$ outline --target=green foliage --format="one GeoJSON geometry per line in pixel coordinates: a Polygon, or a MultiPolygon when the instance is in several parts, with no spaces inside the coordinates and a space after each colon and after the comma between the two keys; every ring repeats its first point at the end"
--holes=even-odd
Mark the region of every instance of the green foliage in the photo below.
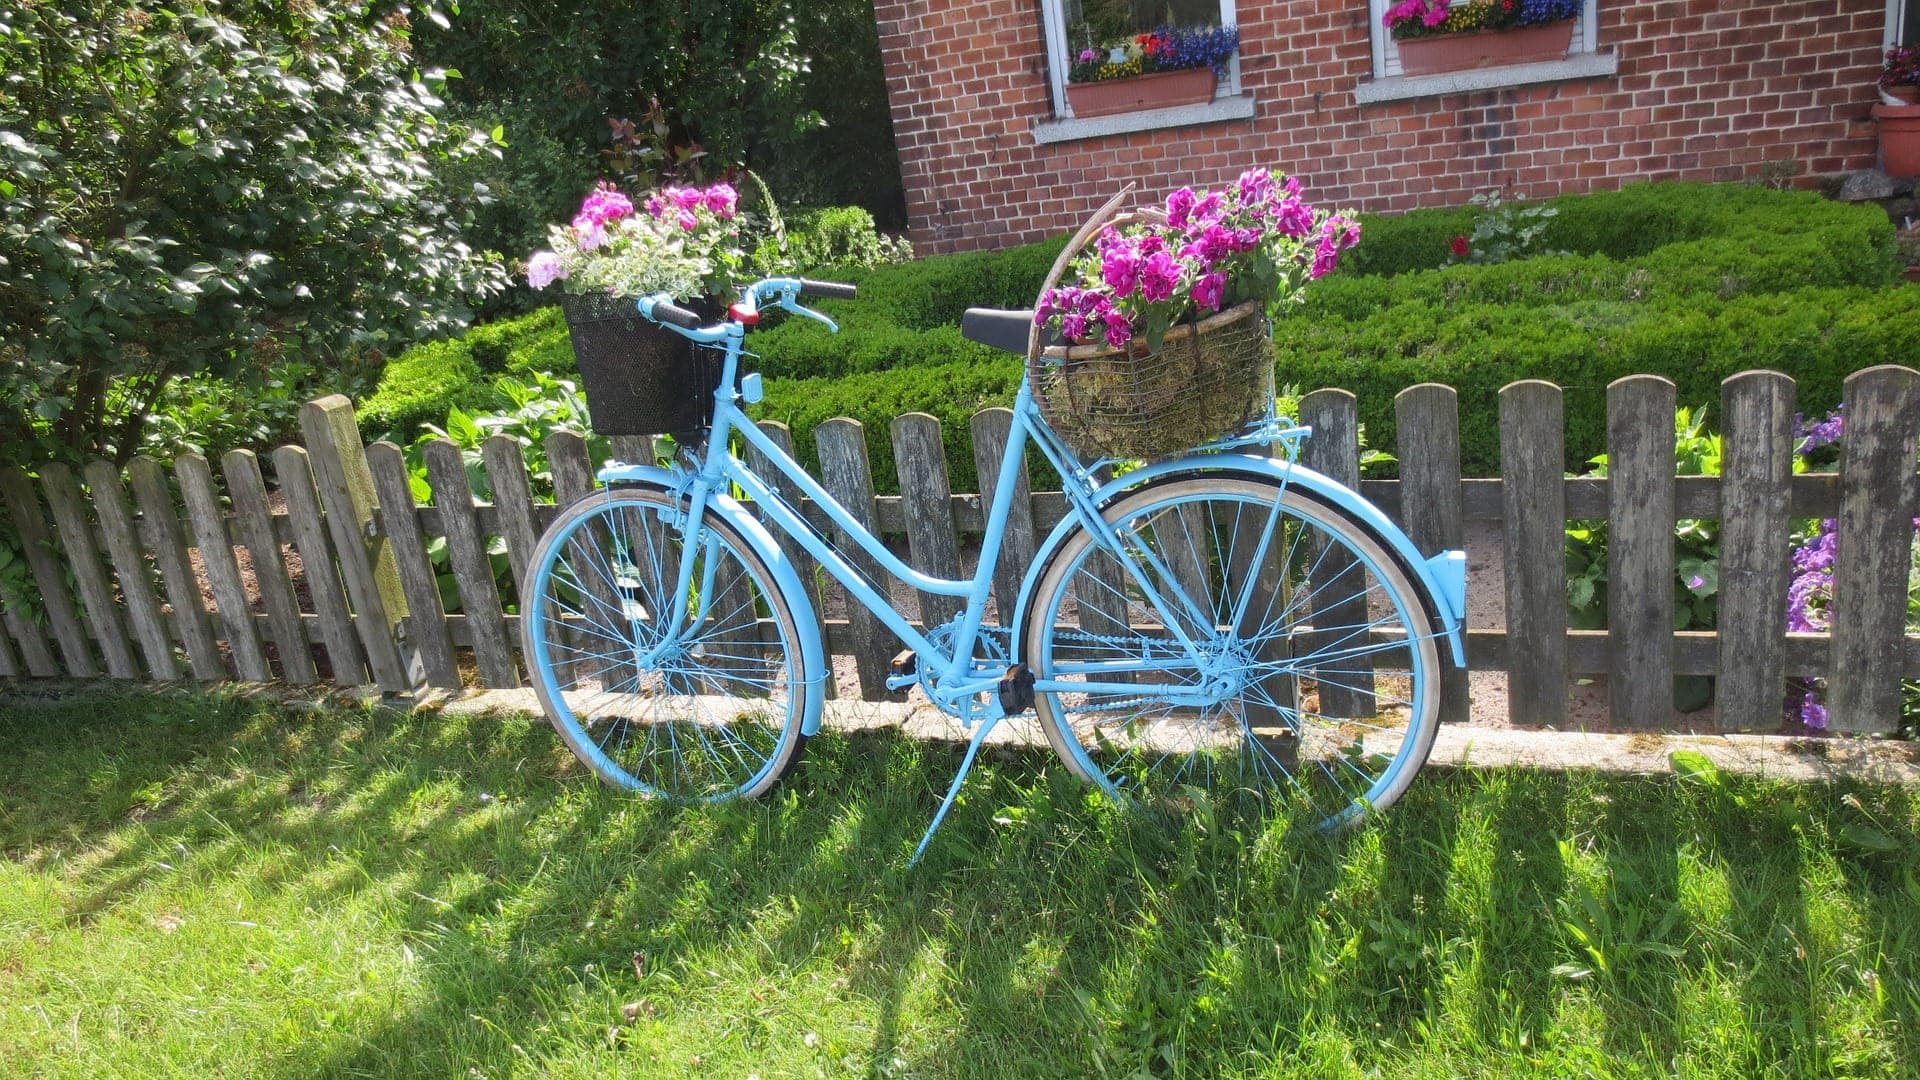
{"type": "Polygon", "coordinates": [[[912,246],[906,240],[879,234],[872,215],[864,208],[857,206],[834,206],[793,215],[786,223],[787,247],[784,262],[807,271],[833,267],[867,267],[902,263],[912,258],[912,246]]]}
{"type": "Polygon", "coordinates": [[[1559,210],[1551,205],[1525,203],[1518,199],[1504,199],[1498,189],[1473,196],[1469,202],[1480,210],[1471,233],[1465,239],[1467,249],[1464,259],[1456,252],[1453,260],[1490,265],[1546,254],[1566,254],[1544,248],[1544,235],[1559,210]]]}
{"type": "Polygon", "coordinates": [[[534,0],[468,0],[457,7],[447,26],[418,28],[422,61],[459,70],[464,77],[447,89],[456,117],[501,127],[506,144],[499,162],[457,171],[460,180],[484,182],[498,201],[476,221],[476,241],[520,256],[544,245],[546,222],[566,219],[597,177],[642,171],[694,182],[743,164],[767,174],[784,201],[816,205],[857,202],[883,215],[890,227],[901,225],[899,176],[872,9],[864,0],[704,0],[668,5],[595,1],[560,9],[534,0]],[[641,136],[646,156],[622,135],[621,121],[641,136]]]}
{"type": "Polygon", "coordinates": [[[445,416],[451,407],[478,407],[488,396],[483,374],[466,339],[452,339],[416,346],[388,365],[374,394],[359,405],[358,418],[362,431],[376,436],[396,435],[404,442],[423,425],[445,416]]]}
{"type": "Polygon", "coordinates": [[[503,286],[501,269],[460,242],[461,196],[435,175],[435,164],[487,150],[487,136],[439,120],[440,75],[417,73],[404,14],[382,14],[366,2],[278,7],[220,0],[86,0],[77,4],[13,6],[0,27],[0,333],[0,393],[12,406],[0,420],[1,455],[132,451],[144,419],[171,379],[195,373],[265,372],[287,354],[320,367],[459,329],[468,319],[468,303],[503,286]]]}

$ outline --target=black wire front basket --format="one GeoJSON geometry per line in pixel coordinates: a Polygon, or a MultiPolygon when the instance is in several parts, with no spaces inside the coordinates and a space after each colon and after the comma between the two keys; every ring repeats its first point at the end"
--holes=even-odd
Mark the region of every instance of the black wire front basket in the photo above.
{"type": "MultiPolygon", "coordinates": [[[[592,430],[606,437],[669,434],[683,441],[709,427],[714,394],[724,367],[720,351],[697,346],[682,336],[639,315],[633,298],[598,294],[562,296],[562,307],[586,397],[592,430]]],[[[710,301],[699,300],[681,304],[716,323],[724,313],[710,301]]]]}

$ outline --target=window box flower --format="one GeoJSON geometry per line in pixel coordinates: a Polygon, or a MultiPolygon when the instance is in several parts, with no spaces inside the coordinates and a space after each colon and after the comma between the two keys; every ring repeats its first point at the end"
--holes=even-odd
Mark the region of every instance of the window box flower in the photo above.
{"type": "Polygon", "coordinates": [[[1388,9],[1384,19],[1398,45],[1403,73],[1410,76],[1565,59],[1570,49],[1575,20],[1581,12],[1581,0],[1404,0],[1388,9]]]}
{"type": "Polygon", "coordinates": [[[1238,30],[1232,27],[1162,27],[1124,42],[1083,49],[1069,72],[1065,93],[1072,115],[1082,118],[1208,102],[1213,98],[1220,68],[1228,62],[1238,47],[1238,30]]]}
{"type": "Polygon", "coordinates": [[[1878,81],[1879,88],[1889,100],[1888,104],[1920,105],[1920,45],[1891,48],[1886,55],[1883,71],[1878,81]]]}

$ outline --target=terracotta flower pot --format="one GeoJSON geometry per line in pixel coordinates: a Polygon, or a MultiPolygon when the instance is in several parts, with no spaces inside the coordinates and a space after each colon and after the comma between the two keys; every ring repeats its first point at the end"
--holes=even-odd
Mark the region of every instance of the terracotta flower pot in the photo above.
{"type": "Polygon", "coordinates": [[[1884,93],[1900,100],[1909,105],[1920,105],[1920,85],[1901,85],[1881,88],[1884,93]]]}
{"type": "Polygon", "coordinates": [[[1564,20],[1541,25],[1406,39],[1398,42],[1403,72],[1409,76],[1564,59],[1570,50],[1574,21],[1564,20]]]}
{"type": "Polygon", "coordinates": [[[1920,104],[1895,106],[1880,104],[1872,107],[1872,115],[1877,123],[1881,154],[1881,166],[1884,172],[1895,177],[1920,177],[1920,104]]]}
{"type": "Polygon", "coordinates": [[[1136,111],[1210,102],[1213,97],[1216,80],[1211,66],[1093,82],[1066,84],[1067,101],[1075,118],[1087,118],[1136,111]]]}

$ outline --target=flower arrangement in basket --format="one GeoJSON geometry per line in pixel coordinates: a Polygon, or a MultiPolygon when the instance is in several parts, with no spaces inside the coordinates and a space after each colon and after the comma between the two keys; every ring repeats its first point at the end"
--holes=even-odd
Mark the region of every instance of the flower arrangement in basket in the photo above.
{"type": "Polygon", "coordinates": [[[1274,381],[1268,316],[1301,299],[1306,285],[1334,269],[1340,252],[1358,243],[1359,227],[1347,213],[1315,209],[1301,198],[1299,180],[1256,168],[1222,191],[1175,190],[1163,206],[1109,218],[1117,198],[1090,221],[1064,250],[1039,298],[1035,313],[1036,335],[1029,359],[1030,378],[1046,420],[1076,452],[1087,458],[1153,458],[1192,448],[1271,414],[1274,381]],[[1039,349],[1040,330],[1055,332],[1061,344],[1039,349]]]}
{"type": "Polygon", "coordinates": [[[704,427],[720,369],[712,356],[696,351],[686,339],[644,320],[634,307],[636,298],[663,292],[718,319],[726,292],[752,258],[743,240],[738,191],[726,182],[703,187],[668,186],[648,195],[640,204],[604,182],[588,195],[570,224],[549,229],[550,249],[534,253],[527,263],[527,281],[535,290],[560,285],[562,303],[596,431],[607,436],[691,432],[704,427]]]}

